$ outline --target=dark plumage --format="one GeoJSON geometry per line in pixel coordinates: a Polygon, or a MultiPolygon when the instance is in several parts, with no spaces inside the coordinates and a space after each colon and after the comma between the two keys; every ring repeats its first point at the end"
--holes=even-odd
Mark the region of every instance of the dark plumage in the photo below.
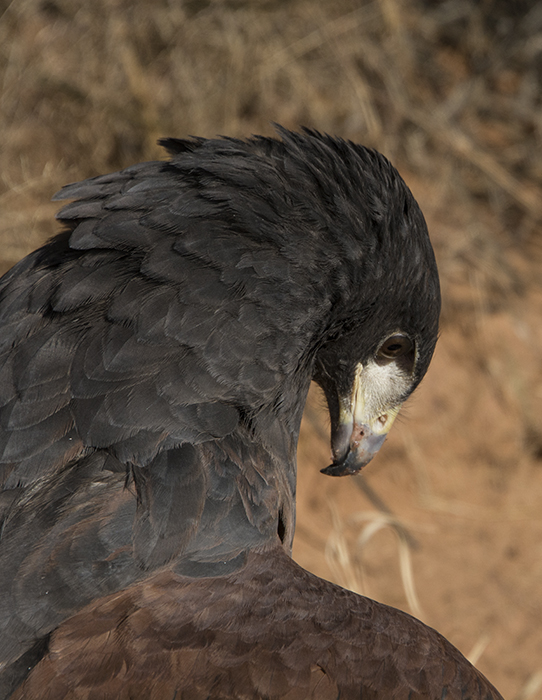
{"type": "Polygon", "coordinates": [[[0,519],[0,697],[61,700],[275,698],[497,699],[501,696],[445,639],[410,616],[344,590],[307,573],[290,560],[295,514],[296,446],[304,402],[312,377],[323,387],[331,415],[333,463],[326,471],[335,475],[357,472],[379,448],[401,404],[425,375],[436,342],[439,308],[438,276],[423,217],[409,190],[387,160],[374,151],[310,131],[296,134],[281,130],[282,139],[164,140],[172,160],[142,164],[64,188],[57,198],[75,200],[59,212],[67,230],[14,267],[0,282],[0,519]]]}

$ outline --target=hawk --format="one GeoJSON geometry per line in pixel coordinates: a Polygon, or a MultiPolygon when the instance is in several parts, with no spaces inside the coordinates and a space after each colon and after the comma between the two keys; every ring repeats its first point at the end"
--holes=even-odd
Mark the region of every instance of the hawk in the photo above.
{"type": "Polygon", "coordinates": [[[302,413],[311,379],[322,387],[329,407],[333,461],[323,472],[336,477],[358,472],[380,448],[400,407],[425,375],[437,340],[440,301],[438,274],[424,219],[411,193],[390,163],[376,151],[310,130],[294,133],[280,128],[280,138],[162,140],[170,155],[168,162],[147,162],[63,188],[56,199],[73,200],[58,213],[64,232],[17,264],[0,282],[0,697],[16,700],[121,700],[472,699],[495,700],[501,696],[442,636],[410,616],[310,575],[290,559],[295,517],[296,449],[302,413]]]}

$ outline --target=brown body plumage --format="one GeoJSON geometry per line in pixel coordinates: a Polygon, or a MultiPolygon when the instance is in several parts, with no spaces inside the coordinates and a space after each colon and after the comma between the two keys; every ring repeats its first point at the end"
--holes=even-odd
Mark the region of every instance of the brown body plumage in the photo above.
{"type": "Polygon", "coordinates": [[[273,550],[250,553],[244,566],[228,576],[195,580],[163,570],[127,590],[92,603],[61,626],[52,637],[47,658],[38,665],[14,700],[36,697],[59,700],[104,700],[229,699],[347,700],[467,698],[494,700],[499,697],[488,683],[446,639],[411,616],[338,587],[303,570],[277,545],[273,550]]]}

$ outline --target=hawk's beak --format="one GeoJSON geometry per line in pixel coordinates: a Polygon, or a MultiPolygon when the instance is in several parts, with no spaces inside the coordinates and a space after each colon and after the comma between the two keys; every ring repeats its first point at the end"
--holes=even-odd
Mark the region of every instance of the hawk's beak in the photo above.
{"type": "MultiPolygon", "coordinates": [[[[371,408],[375,403],[374,397],[368,395],[368,388],[361,365],[356,374],[352,395],[346,400],[340,400],[339,419],[336,425],[332,425],[331,443],[333,458],[333,464],[321,470],[325,475],[340,476],[356,474],[373,458],[382,445],[401,407],[400,403],[380,411],[371,408]]],[[[375,402],[381,406],[381,402],[375,402]]]]}

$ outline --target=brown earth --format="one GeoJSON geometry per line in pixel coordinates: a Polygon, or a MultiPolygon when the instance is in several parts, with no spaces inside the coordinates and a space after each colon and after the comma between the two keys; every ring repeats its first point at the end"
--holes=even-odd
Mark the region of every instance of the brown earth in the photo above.
{"type": "Polygon", "coordinates": [[[541,192],[542,12],[537,2],[491,0],[481,3],[397,0],[370,2],[310,0],[135,1],[111,0],[0,0],[0,273],[56,231],[50,197],[62,184],[161,155],[154,142],[158,136],[271,133],[273,120],[295,129],[301,123],[376,147],[398,166],[426,213],[440,268],[444,300],[441,337],[429,375],[403,410],[382,452],[360,477],[335,479],[319,474],[329,458],[326,414],[317,390],[313,392],[305,416],[299,450],[298,521],[294,555],[300,563],[321,576],[411,612],[438,629],[471,658],[510,700],[542,699],[542,381],[541,192]]]}

